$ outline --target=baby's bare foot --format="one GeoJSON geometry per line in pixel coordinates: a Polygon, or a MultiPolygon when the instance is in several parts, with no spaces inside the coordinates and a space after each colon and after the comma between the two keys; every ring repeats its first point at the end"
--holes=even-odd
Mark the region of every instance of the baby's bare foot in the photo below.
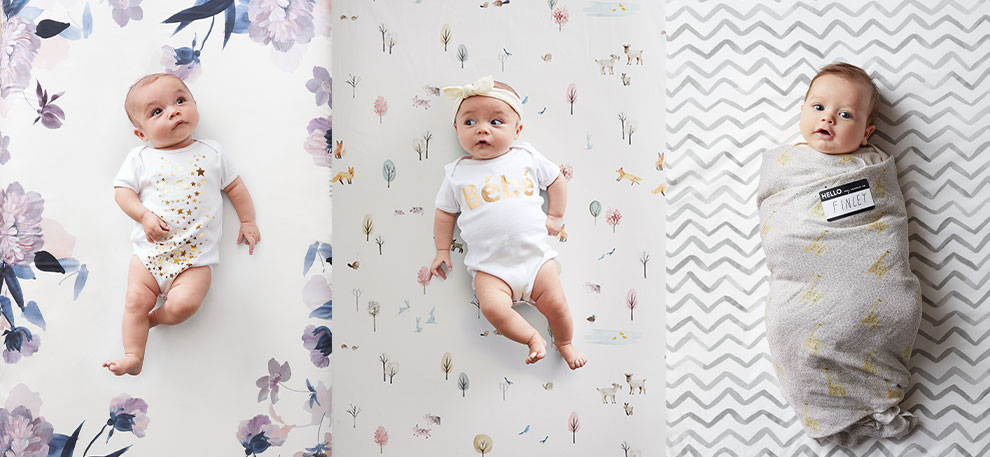
{"type": "Polygon", "coordinates": [[[525,363],[530,364],[535,363],[544,358],[546,354],[546,343],[544,339],[537,334],[534,334],[527,343],[530,351],[525,363]]]}
{"type": "Polygon", "coordinates": [[[137,375],[141,372],[143,364],[143,360],[135,355],[126,353],[124,357],[115,361],[106,361],[101,365],[105,367],[115,375],[120,376],[124,374],[137,375]]]}
{"type": "Polygon", "coordinates": [[[561,355],[572,370],[582,367],[587,363],[587,359],[584,353],[575,348],[571,343],[561,344],[556,346],[561,355]]]}

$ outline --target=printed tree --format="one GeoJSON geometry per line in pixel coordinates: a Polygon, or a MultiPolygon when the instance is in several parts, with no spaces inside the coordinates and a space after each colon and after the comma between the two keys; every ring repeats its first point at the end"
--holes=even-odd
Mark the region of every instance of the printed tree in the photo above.
{"type": "Polygon", "coordinates": [[[487,435],[483,434],[478,434],[474,439],[473,443],[475,451],[481,453],[482,456],[491,451],[493,447],[493,442],[492,438],[487,435]]]}
{"type": "Polygon", "coordinates": [[[355,296],[356,312],[359,311],[359,300],[360,296],[363,292],[362,290],[358,288],[354,288],[353,290],[352,288],[352,294],[355,296]]]}
{"type": "Polygon", "coordinates": [[[627,294],[626,301],[626,306],[630,311],[630,319],[634,321],[633,313],[634,309],[636,309],[638,305],[638,299],[637,294],[635,290],[631,288],[627,294]]]}
{"type": "Polygon", "coordinates": [[[640,260],[643,265],[644,273],[644,279],[648,278],[647,277],[647,264],[650,259],[650,255],[645,251],[641,254],[640,260]]]}
{"type": "Polygon", "coordinates": [[[630,446],[628,442],[624,441],[623,441],[620,447],[624,452],[624,457],[628,457],[629,451],[631,447],[630,446]]]}
{"type": "Polygon", "coordinates": [[[374,226],[373,217],[371,214],[367,214],[363,219],[362,226],[362,231],[366,236],[366,241],[370,241],[370,236],[374,231],[374,226]]]}
{"type": "Polygon", "coordinates": [[[392,384],[393,379],[399,370],[399,364],[396,362],[390,362],[386,365],[385,370],[388,376],[389,384],[392,384]]]}
{"type": "Polygon", "coordinates": [[[384,238],[380,235],[379,234],[376,238],[376,243],[378,246],[380,255],[382,255],[382,247],[384,243],[384,238]]]}
{"type": "Polygon", "coordinates": [[[501,69],[503,73],[504,71],[504,65],[507,60],[509,56],[509,55],[504,52],[499,52],[496,58],[500,61],[501,65],[501,69]]]}
{"type": "Polygon", "coordinates": [[[634,132],[637,131],[638,125],[635,120],[630,120],[626,126],[626,130],[625,131],[629,146],[631,145],[632,137],[634,132]]]}
{"type": "Polygon", "coordinates": [[[432,132],[428,131],[424,134],[423,139],[425,142],[425,158],[428,159],[429,155],[429,142],[432,138],[433,137],[432,132]]]}
{"type": "Polygon", "coordinates": [[[625,134],[625,123],[628,118],[624,112],[620,112],[618,116],[618,118],[620,121],[620,128],[622,135],[622,139],[624,140],[626,139],[625,134]]]}
{"type": "Polygon", "coordinates": [[[445,380],[449,380],[449,374],[453,367],[452,355],[448,352],[445,352],[441,359],[441,369],[443,373],[444,371],[445,376],[445,380]]]}
{"type": "Polygon", "coordinates": [[[458,389],[462,391],[462,397],[466,397],[466,391],[469,387],[469,379],[465,372],[461,372],[458,377],[458,381],[457,385],[458,389]]]}
{"type": "Polygon", "coordinates": [[[376,301],[373,300],[368,302],[368,312],[373,318],[373,332],[376,332],[376,318],[380,311],[380,304],[376,301]]]}
{"type": "Polygon", "coordinates": [[[349,73],[348,78],[345,82],[352,87],[352,98],[355,98],[355,94],[356,86],[360,81],[359,77],[349,73]]]}
{"type": "Polygon", "coordinates": [[[451,40],[452,35],[451,28],[449,24],[444,24],[441,29],[441,33],[440,35],[441,41],[444,45],[444,51],[447,52],[447,47],[451,40]]]}
{"type": "Polygon", "coordinates": [[[568,422],[568,429],[572,434],[572,444],[576,444],[576,433],[580,428],[580,424],[578,416],[576,412],[572,412],[569,417],[568,422]]]}
{"type": "Polygon", "coordinates": [[[577,99],[577,92],[575,84],[571,83],[568,87],[566,93],[566,98],[570,105],[570,114],[573,115],[573,106],[577,99]]]}
{"type": "Polygon", "coordinates": [[[381,353],[383,354],[380,354],[379,359],[382,364],[383,370],[383,382],[387,381],[386,375],[387,377],[386,366],[386,365],[389,359],[385,353],[381,353]]]}
{"type": "Polygon", "coordinates": [[[423,286],[424,296],[426,293],[426,286],[430,283],[432,275],[428,267],[424,266],[419,269],[417,276],[417,282],[423,286]]]}
{"type": "Polygon", "coordinates": [[[547,4],[548,4],[550,10],[553,10],[557,4],[558,0],[547,0],[547,4]]]}
{"type": "Polygon", "coordinates": [[[374,107],[374,111],[380,118],[380,123],[382,123],[383,116],[388,113],[388,104],[383,96],[376,97],[373,107],[374,107]]]}
{"type": "Polygon", "coordinates": [[[351,404],[350,403],[350,407],[346,410],[348,414],[352,415],[352,423],[353,427],[351,428],[356,428],[356,419],[357,415],[361,412],[361,410],[358,406],[351,404]]]}
{"type": "Polygon", "coordinates": [[[382,38],[382,53],[386,52],[386,41],[385,36],[388,31],[388,30],[387,26],[383,23],[381,25],[380,23],[378,30],[381,34],[382,38]]]}
{"type": "Polygon", "coordinates": [[[385,42],[387,46],[389,54],[392,54],[392,48],[397,44],[398,40],[398,36],[397,32],[389,32],[385,37],[385,42]]]}
{"type": "Polygon", "coordinates": [[[383,426],[379,426],[376,430],[374,436],[374,443],[380,446],[380,453],[383,454],[383,447],[388,444],[389,438],[388,432],[386,430],[383,426]]]}
{"type": "Polygon", "coordinates": [[[594,217],[595,225],[597,225],[597,217],[600,213],[602,208],[599,201],[595,200],[590,203],[589,208],[590,213],[594,217]]]}
{"type": "Polygon", "coordinates": [[[615,228],[620,222],[622,217],[621,213],[618,209],[612,208],[606,211],[606,223],[613,228],[613,233],[615,232],[615,228]]]}
{"type": "Polygon", "coordinates": [[[510,385],[506,382],[502,381],[503,382],[499,382],[499,389],[502,391],[503,401],[505,401],[505,395],[510,385]]]}
{"type": "Polygon", "coordinates": [[[382,174],[387,183],[387,188],[390,188],[390,183],[395,180],[396,176],[396,167],[393,161],[387,159],[383,164],[382,170],[382,174]]]}
{"type": "Polygon", "coordinates": [[[468,51],[467,47],[463,44],[458,46],[456,58],[461,64],[461,68],[464,69],[464,63],[468,58],[468,51]]]}
{"type": "Polygon", "coordinates": [[[426,151],[426,142],[421,138],[417,138],[413,140],[413,148],[415,152],[417,152],[419,160],[421,161],[423,160],[423,156],[426,151]]]}
{"type": "Polygon", "coordinates": [[[562,26],[568,22],[569,18],[569,13],[567,9],[563,7],[554,10],[552,14],[554,24],[555,22],[559,26],[558,30],[562,32],[562,26]]]}

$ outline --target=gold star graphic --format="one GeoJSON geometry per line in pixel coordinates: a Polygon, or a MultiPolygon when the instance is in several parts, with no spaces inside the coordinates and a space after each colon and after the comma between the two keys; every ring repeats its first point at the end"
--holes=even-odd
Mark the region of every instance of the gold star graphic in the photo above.
{"type": "Polygon", "coordinates": [[[204,176],[205,170],[201,169],[203,168],[198,168],[196,171],[199,177],[200,176],[204,176]]]}

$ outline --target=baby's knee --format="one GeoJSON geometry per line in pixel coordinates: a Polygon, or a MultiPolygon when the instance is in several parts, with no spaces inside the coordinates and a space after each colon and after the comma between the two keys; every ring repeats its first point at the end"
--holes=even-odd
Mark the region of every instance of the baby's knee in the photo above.
{"type": "Polygon", "coordinates": [[[157,299],[157,295],[150,290],[131,287],[127,289],[125,296],[125,310],[132,312],[142,312],[147,313],[155,306],[157,299]]]}
{"type": "Polygon", "coordinates": [[[198,295],[186,294],[176,291],[177,293],[168,295],[164,307],[170,315],[184,319],[189,317],[199,309],[202,301],[198,295]]]}
{"type": "Polygon", "coordinates": [[[560,317],[565,315],[569,312],[567,302],[562,290],[558,290],[556,291],[548,291],[543,294],[537,302],[538,308],[547,318],[560,317]]]}

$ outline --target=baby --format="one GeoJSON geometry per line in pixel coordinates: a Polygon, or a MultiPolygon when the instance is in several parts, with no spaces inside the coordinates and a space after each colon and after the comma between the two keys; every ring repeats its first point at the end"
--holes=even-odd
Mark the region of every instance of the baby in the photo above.
{"type": "Polygon", "coordinates": [[[230,157],[222,153],[218,144],[212,141],[194,139],[192,135],[199,122],[199,116],[194,98],[182,80],[172,75],[163,73],[144,76],[129,89],[125,101],[125,111],[135,128],[133,133],[148,145],[139,146],[129,152],[114,181],[116,203],[136,223],[131,238],[135,249],[129,267],[122,330],[124,357],[114,361],[107,360],[102,365],[116,375],[138,375],[142,369],[149,329],[159,324],[174,325],[185,321],[198,309],[210,286],[213,265],[219,262],[219,241],[221,233],[222,198],[220,191],[226,192],[241,221],[237,243],[247,242],[250,255],[260,239],[252,200],[230,157]],[[165,297],[164,305],[154,310],[158,296],[165,297]]]}
{"type": "Polygon", "coordinates": [[[866,142],[875,129],[880,94],[870,78],[861,68],[842,63],[825,66],[812,80],[801,109],[800,132],[806,142],[764,151],[757,198],[770,282],[765,319],[771,359],[783,393],[811,437],[850,447],[869,437],[896,438],[906,435],[917,423],[917,418],[899,407],[911,377],[906,366],[921,318],[921,288],[909,265],[907,216],[893,158],[866,142]]]}
{"type": "Polygon", "coordinates": [[[472,85],[444,88],[445,96],[458,101],[453,123],[460,144],[468,154],[445,166],[445,176],[437,196],[434,229],[436,255],[431,266],[431,274],[446,278],[444,267],[451,269],[450,250],[455,220],[469,249],[464,260],[485,317],[502,334],[512,340],[528,346],[527,364],[536,362],[546,356],[546,342],[537,330],[511,307],[515,301],[530,301],[547,319],[558,350],[571,369],[581,368],[587,361],[585,355],[572,345],[573,322],[555,266],[551,261],[558,255],[549,247],[548,236],[560,233],[566,201],[566,185],[558,166],[548,160],[527,143],[513,144],[522,130],[521,101],[512,88],[487,76],[472,85]],[[546,215],[542,209],[541,189],[547,190],[549,211],[546,215]]]}

